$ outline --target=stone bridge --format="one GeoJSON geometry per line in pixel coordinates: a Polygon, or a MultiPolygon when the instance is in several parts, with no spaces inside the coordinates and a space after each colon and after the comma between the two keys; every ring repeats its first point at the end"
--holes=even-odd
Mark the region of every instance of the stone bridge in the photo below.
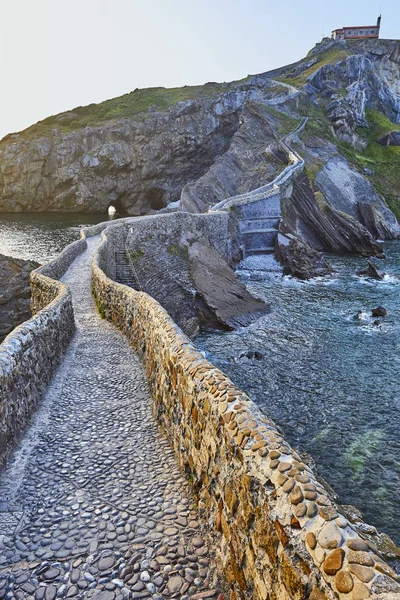
{"type": "Polygon", "coordinates": [[[0,480],[0,599],[94,598],[98,600],[154,598],[254,600],[270,598],[323,600],[327,599],[400,598],[399,578],[384,559],[374,529],[349,521],[315,476],[310,466],[290,447],[271,421],[220,371],[206,360],[153,297],[113,281],[115,251],[140,219],[89,228],[55,260],[32,274],[33,317],[11,333],[0,347],[1,437],[3,455],[10,457],[0,480]],[[12,441],[19,436],[21,440],[11,456],[12,441]]]}

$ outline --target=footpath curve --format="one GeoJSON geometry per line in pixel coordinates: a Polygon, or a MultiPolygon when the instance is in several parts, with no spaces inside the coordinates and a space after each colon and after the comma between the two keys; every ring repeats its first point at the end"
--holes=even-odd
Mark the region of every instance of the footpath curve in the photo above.
{"type": "Polygon", "coordinates": [[[305,164],[304,159],[288,145],[288,141],[300,134],[304,129],[308,121],[308,117],[302,117],[301,121],[295,129],[281,139],[281,143],[289,157],[290,163],[274,180],[265,185],[255,189],[247,193],[228,198],[211,207],[209,212],[214,212],[222,210],[229,210],[234,207],[243,205],[265,199],[280,192],[280,187],[288,181],[294,174],[294,173],[303,169],[305,164]]]}
{"type": "Polygon", "coordinates": [[[214,560],[202,537],[191,491],[176,463],[173,452],[152,415],[152,402],[140,362],[124,336],[113,326],[100,318],[91,294],[90,264],[93,252],[98,241],[98,237],[87,239],[88,249],[75,260],[62,279],[71,291],[77,330],[61,366],[46,391],[43,402],[14,457],[0,479],[0,598],[51,600],[57,597],[111,600],[150,598],[216,598],[214,560]]]}

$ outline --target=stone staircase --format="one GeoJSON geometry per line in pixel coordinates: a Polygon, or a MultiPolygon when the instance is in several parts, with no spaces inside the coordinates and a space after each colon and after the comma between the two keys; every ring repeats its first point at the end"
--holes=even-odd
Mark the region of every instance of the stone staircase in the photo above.
{"type": "Polygon", "coordinates": [[[129,287],[136,288],[136,282],[129,259],[125,251],[126,250],[115,250],[114,254],[116,271],[115,272],[115,277],[116,281],[129,287]]]}
{"type": "Polygon", "coordinates": [[[236,207],[236,212],[239,225],[240,245],[242,249],[244,258],[251,255],[258,254],[270,254],[274,252],[275,241],[278,233],[278,228],[280,220],[280,197],[278,193],[274,196],[270,196],[258,201],[236,207]]]}

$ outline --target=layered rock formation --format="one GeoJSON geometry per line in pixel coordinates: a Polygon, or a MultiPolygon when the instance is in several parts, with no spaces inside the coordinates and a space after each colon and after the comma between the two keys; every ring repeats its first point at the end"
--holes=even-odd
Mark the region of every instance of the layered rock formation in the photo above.
{"type": "MultiPolygon", "coordinates": [[[[229,264],[234,248],[231,243],[234,238],[230,231],[230,220],[227,213],[207,215],[194,215],[179,213],[175,215],[163,215],[135,220],[128,233],[125,245],[130,261],[134,287],[149,294],[159,302],[187,335],[194,335],[204,329],[216,329],[229,330],[246,325],[268,311],[269,307],[262,301],[252,297],[241,282],[229,264]]],[[[113,240],[116,249],[121,247],[121,238],[113,240]]]]}
{"type": "Polygon", "coordinates": [[[6,256],[0,254],[0,343],[18,325],[31,317],[30,306],[31,291],[30,288],[30,275],[31,271],[40,265],[32,261],[27,261],[6,256]]]}
{"type": "Polygon", "coordinates": [[[378,255],[380,250],[373,240],[397,237],[400,231],[395,216],[400,216],[399,177],[400,154],[397,147],[392,145],[397,138],[396,126],[400,123],[399,42],[386,40],[342,41],[322,40],[305,59],[287,67],[228,84],[208,84],[196,88],[136,90],[119,98],[52,117],[20,133],[7,136],[0,143],[0,211],[80,210],[85,211],[104,211],[112,204],[122,213],[137,215],[159,210],[180,200],[181,211],[206,212],[210,206],[233,196],[249,192],[272,181],[291,162],[282,139],[305,117],[309,117],[305,128],[290,144],[304,158],[306,183],[301,179],[284,198],[282,230],[292,233],[315,249],[378,255]],[[313,192],[302,206],[298,195],[304,195],[305,185],[313,192]]]}

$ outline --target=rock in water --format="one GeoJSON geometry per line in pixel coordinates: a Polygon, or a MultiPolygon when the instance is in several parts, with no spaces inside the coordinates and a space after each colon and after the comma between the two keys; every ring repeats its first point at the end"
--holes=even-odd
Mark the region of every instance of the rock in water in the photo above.
{"type": "Polygon", "coordinates": [[[384,271],[379,271],[377,267],[373,261],[368,261],[368,268],[357,272],[357,276],[363,276],[371,278],[378,280],[383,280],[385,275],[384,271]]]}
{"type": "Polygon", "coordinates": [[[333,267],[326,260],[323,255],[312,248],[302,240],[292,235],[288,237],[278,234],[276,245],[276,254],[279,261],[283,267],[284,274],[292,276],[303,280],[307,280],[313,277],[330,275],[333,271],[333,267]]]}
{"type": "Polygon", "coordinates": [[[190,246],[189,251],[190,270],[196,290],[195,303],[203,328],[215,327],[231,330],[242,326],[246,326],[254,320],[269,311],[269,307],[261,300],[252,297],[238,277],[221,255],[203,238],[190,246]]]}
{"type": "Polygon", "coordinates": [[[372,311],[371,312],[373,317],[383,317],[387,316],[387,309],[381,306],[377,306],[379,307],[372,309],[372,311]]]}
{"type": "Polygon", "coordinates": [[[0,343],[18,325],[31,317],[30,306],[30,297],[31,295],[29,281],[31,271],[40,265],[36,262],[13,258],[0,254],[0,343]]]}

